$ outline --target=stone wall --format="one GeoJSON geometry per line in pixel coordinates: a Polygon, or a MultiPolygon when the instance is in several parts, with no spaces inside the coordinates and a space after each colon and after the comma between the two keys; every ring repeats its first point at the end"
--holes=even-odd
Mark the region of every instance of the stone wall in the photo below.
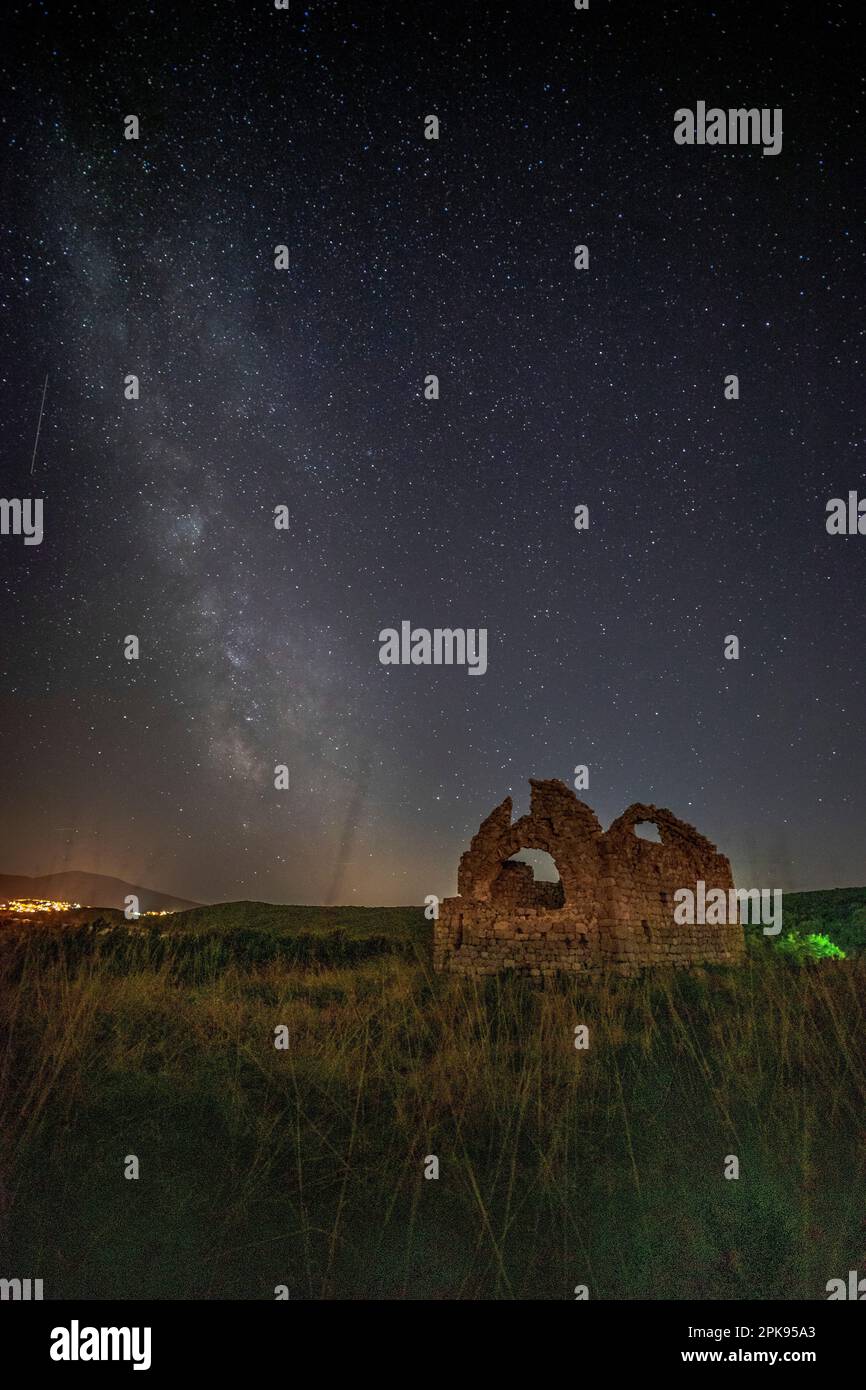
{"type": "Polygon", "coordinates": [[[535,880],[531,865],[521,862],[509,861],[502,865],[499,873],[491,884],[490,903],[498,907],[511,908],[544,907],[551,909],[558,909],[564,906],[564,890],[561,881],[551,882],[535,880]]]}
{"type": "Polygon", "coordinates": [[[736,963],[743,959],[744,943],[742,926],[681,925],[674,921],[674,892],[703,880],[707,890],[734,887],[729,861],[705,837],[664,809],[636,803],[604,832],[594,813],[560,780],[531,780],[531,813],[512,823],[512,799],[506,798],[483,822],[459,864],[458,896],[443,900],[434,927],[434,968],[465,974],[490,974],[509,969],[544,977],[557,971],[582,972],[609,970],[630,974],[646,964],[687,965],[703,962],[736,963]],[[507,860],[524,848],[544,850],[552,856],[561,876],[559,884],[535,882],[530,865],[507,860]],[[636,836],[635,825],[647,821],[657,825],[660,844],[636,836]]]}

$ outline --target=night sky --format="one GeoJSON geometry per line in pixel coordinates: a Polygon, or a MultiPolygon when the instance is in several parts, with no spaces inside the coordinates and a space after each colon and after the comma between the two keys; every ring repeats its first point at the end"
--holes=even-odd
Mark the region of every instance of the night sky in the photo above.
{"type": "Polygon", "coordinates": [[[866,884],[864,674],[865,536],[828,536],[827,500],[866,489],[864,357],[864,26],[856,5],[603,3],[364,3],[151,3],[8,5],[0,104],[2,255],[0,496],[44,498],[43,544],[0,536],[0,871],[33,874],[81,867],[191,898],[397,904],[454,891],[458,858],[483,816],[508,793],[527,811],[529,776],[572,778],[577,763],[590,766],[588,800],[605,826],[634,800],[665,805],[718,843],[743,886],[810,888],[866,884]],[[673,112],[697,104],[783,108],[783,150],[676,145],[673,112]],[[405,620],[416,626],[487,628],[489,669],[382,666],[378,633],[405,620]],[[45,374],[49,377],[33,477],[31,462],[45,374]],[[274,790],[274,765],[289,766],[290,790],[274,790]],[[125,115],[140,117],[140,140],[123,139],[125,115]],[[726,635],[740,637],[740,661],[723,659],[726,635]],[[440,376],[440,400],[423,399],[427,374],[440,376]],[[141,399],[124,400],[124,378],[139,375],[141,399]],[[740,400],[724,400],[726,374],[739,375],[740,400]],[[140,637],[141,659],[124,659],[126,635],[140,637]],[[574,270],[575,245],[589,246],[589,270],[574,270]],[[589,530],[573,527],[576,505],[590,507],[589,530]],[[439,141],[423,138],[428,114],[441,120],[439,141]],[[275,245],[289,247],[289,270],[274,269],[275,245]],[[276,506],[289,506],[289,530],[274,529],[276,506]]]}

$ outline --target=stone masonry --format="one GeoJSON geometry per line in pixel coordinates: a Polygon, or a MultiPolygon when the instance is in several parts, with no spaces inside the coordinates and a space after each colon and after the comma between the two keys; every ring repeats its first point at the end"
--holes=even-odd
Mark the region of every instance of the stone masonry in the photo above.
{"type": "Polygon", "coordinates": [[[697,882],[727,891],[734,886],[729,862],[708,839],[664,809],[638,803],[631,806],[604,832],[594,812],[561,781],[531,779],[531,812],[512,824],[512,801],[508,797],[486,817],[460,860],[457,897],[443,899],[434,929],[434,969],[472,975],[509,970],[544,977],[557,971],[633,973],[644,965],[687,966],[701,962],[739,963],[745,950],[742,925],[679,925],[674,920],[674,893],[681,888],[696,889],[697,882]],[[561,875],[559,883],[535,881],[531,865],[507,861],[522,848],[549,852],[561,875]],[[635,825],[649,821],[658,828],[661,844],[636,836],[635,825]]]}

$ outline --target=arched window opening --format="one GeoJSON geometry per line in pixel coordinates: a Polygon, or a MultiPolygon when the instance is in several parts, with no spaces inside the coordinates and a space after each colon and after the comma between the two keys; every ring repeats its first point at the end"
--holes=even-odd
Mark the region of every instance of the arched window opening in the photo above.
{"type": "Polygon", "coordinates": [[[558,910],[564,906],[564,891],[559,871],[552,857],[544,851],[532,849],[522,849],[503,863],[491,887],[491,902],[501,906],[544,908],[550,910],[558,910]]]}

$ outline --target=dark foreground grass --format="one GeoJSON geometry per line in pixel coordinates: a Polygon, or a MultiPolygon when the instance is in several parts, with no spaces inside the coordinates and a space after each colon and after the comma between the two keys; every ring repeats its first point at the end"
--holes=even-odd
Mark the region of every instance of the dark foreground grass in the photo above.
{"type": "Polygon", "coordinates": [[[311,942],[265,949],[265,926],[160,936],[158,931],[7,934],[0,945],[2,1275],[44,1278],[46,1297],[271,1298],[282,1283],[294,1298],[571,1298],[576,1284],[588,1284],[592,1298],[824,1298],[827,1279],[866,1268],[866,1226],[860,1197],[866,1165],[866,959],[803,963],[779,959],[760,942],[743,969],[661,973],[589,986],[567,978],[540,992],[516,977],[475,984],[430,974],[421,913],[389,937],[385,918],[354,933],[327,920],[289,934],[311,942]],[[589,1050],[573,1047],[576,1023],[589,1024],[589,1050]],[[739,1156],[740,1179],[724,1180],[725,1156],[739,1156]],[[140,1180],[124,1179],[124,1159],[138,1156],[140,1180]],[[439,1158],[439,1180],[424,1180],[427,1155],[439,1158]],[[277,1025],[288,1028],[289,1049],[273,1047],[277,1025]]]}

